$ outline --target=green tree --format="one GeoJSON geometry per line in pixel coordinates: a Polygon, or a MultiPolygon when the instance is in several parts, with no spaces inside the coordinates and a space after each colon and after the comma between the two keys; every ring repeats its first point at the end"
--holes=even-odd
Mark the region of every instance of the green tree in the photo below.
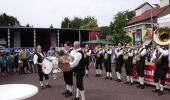
{"type": "Polygon", "coordinates": [[[68,17],[65,17],[61,24],[61,28],[69,28],[70,21],[68,17]]]}
{"type": "Polygon", "coordinates": [[[10,16],[5,13],[4,13],[0,15],[0,26],[13,26],[18,25],[16,26],[21,26],[17,18],[12,16],[10,16]]]}
{"type": "Polygon", "coordinates": [[[81,24],[82,26],[83,20],[83,19],[79,17],[74,17],[73,20],[70,21],[70,28],[80,28],[81,24]]]}
{"type": "Polygon", "coordinates": [[[107,35],[112,35],[112,31],[111,31],[110,27],[106,26],[103,26],[98,29],[101,31],[101,38],[104,39],[105,39],[107,35]]]}
{"type": "Polygon", "coordinates": [[[126,35],[123,28],[126,26],[127,26],[128,21],[134,16],[135,16],[134,12],[132,11],[126,11],[122,12],[118,12],[114,17],[114,21],[111,22],[110,25],[111,30],[113,34],[113,42],[114,40],[116,44],[119,42],[131,42],[131,41],[130,37],[126,35]]]}

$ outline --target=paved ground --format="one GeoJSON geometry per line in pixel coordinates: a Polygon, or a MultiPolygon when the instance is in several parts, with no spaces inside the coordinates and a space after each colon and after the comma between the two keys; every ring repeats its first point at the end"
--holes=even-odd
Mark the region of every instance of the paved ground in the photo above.
{"type": "MultiPolygon", "coordinates": [[[[113,80],[105,80],[104,77],[104,73],[102,77],[98,78],[96,78],[94,77],[95,73],[94,68],[91,68],[90,75],[87,77],[85,77],[84,82],[86,93],[86,100],[169,100],[170,98],[170,90],[166,90],[165,93],[166,94],[162,96],[158,96],[156,93],[150,92],[155,88],[151,86],[145,86],[147,87],[143,90],[136,88],[136,84],[132,86],[130,86],[126,84],[124,84],[125,80],[125,76],[123,76],[123,79],[124,81],[120,83],[118,83],[113,80]]],[[[61,94],[65,89],[63,78],[61,73],[57,75],[57,79],[55,81],[52,77],[52,75],[50,75],[50,84],[54,87],[49,89],[47,89],[47,88],[43,90],[39,89],[39,93],[36,95],[28,99],[29,100],[69,100],[74,97],[66,98],[61,94]]],[[[31,84],[35,85],[39,87],[39,84],[37,74],[29,74],[25,75],[11,74],[13,75],[0,76],[0,84],[20,83],[31,84]]],[[[74,91],[74,96],[75,94],[75,89],[74,91]]]]}

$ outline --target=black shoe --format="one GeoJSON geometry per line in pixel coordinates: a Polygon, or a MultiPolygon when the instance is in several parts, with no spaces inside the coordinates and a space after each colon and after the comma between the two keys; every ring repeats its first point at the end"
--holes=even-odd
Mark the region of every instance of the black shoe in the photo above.
{"type": "Polygon", "coordinates": [[[117,83],[118,82],[122,82],[121,79],[118,79],[117,83]]]}
{"type": "Polygon", "coordinates": [[[52,86],[50,85],[45,85],[46,88],[52,88],[52,86]]]}
{"type": "Polygon", "coordinates": [[[120,79],[115,79],[115,81],[118,81],[120,79]]]}
{"type": "Polygon", "coordinates": [[[43,91],[44,87],[44,86],[40,86],[40,87],[43,91]]]}
{"type": "Polygon", "coordinates": [[[137,87],[137,88],[141,88],[142,86],[140,83],[137,87]]]}
{"type": "Polygon", "coordinates": [[[104,79],[109,79],[109,77],[105,77],[104,79]]]}
{"type": "Polygon", "coordinates": [[[164,94],[163,91],[159,91],[158,95],[160,96],[164,94]]]}
{"type": "Polygon", "coordinates": [[[112,77],[110,77],[110,80],[112,80],[112,77]]]}
{"type": "Polygon", "coordinates": [[[133,81],[132,83],[131,81],[130,86],[134,85],[133,81]]]}
{"type": "Polygon", "coordinates": [[[100,74],[96,74],[95,77],[98,77],[99,75],[100,74]]]}
{"type": "Polygon", "coordinates": [[[161,90],[158,89],[156,89],[151,92],[159,92],[161,90]]]}
{"type": "Polygon", "coordinates": [[[139,88],[144,89],[145,87],[145,85],[143,85],[139,88]]]}
{"type": "Polygon", "coordinates": [[[103,75],[99,74],[98,76],[101,77],[103,75]]]}
{"type": "Polygon", "coordinates": [[[66,91],[61,94],[65,95],[69,93],[69,92],[67,89],[66,91]]]}
{"type": "Polygon", "coordinates": [[[66,95],[65,93],[65,97],[69,97],[72,96],[72,92],[68,92],[66,95]]]}
{"type": "Polygon", "coordinates": [[[72,99],[70,100],[80,100],[80,99],[76,97],[72,99]]]}
{"type": "Polygon", "coordinates": [[[85,75],[88,76],[88,74],[85,75]]]}
{"type": "Polygon", "coordinates": [[[131,82],[128,81],[123,84],[129,84],[131,82]]]}

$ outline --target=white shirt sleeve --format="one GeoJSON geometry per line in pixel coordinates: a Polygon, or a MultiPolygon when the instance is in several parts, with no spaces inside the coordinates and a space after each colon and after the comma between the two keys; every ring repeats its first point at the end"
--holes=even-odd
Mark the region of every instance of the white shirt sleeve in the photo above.
{"type": "Polygon", "coordinates": [[[161,48],[157,49],[159,50],[159,53],[160,51],[163,56],[168,56],[168,50],[164,50],[161,48]]]}
{"type": "Polygon", "coordinates": [[[155,50],[152,55],[151,61],[153,62],[154,59],[156,59],[156,50],[155,50]]]}
{"type": "Polygon", "coordinates": [[[123,50],[120,50],[118,53],[116,48],[115,52],[117,56],[118,57],[123,54],[123,50]]]}
{"type": "Polygon", "coordinates": [[[89,57],[91,54],[91,50],[88,50],[90,51],[86,53],[89,57]]]}
{"type": "Polygon", "coordinates": [[[77,52],[74,54],[74,58],[73,62],[69,62],[71,68],[72,68],[76,67],[79,63],[79,61],[80,61],[82,57],[81,53],[77,52]]]}
{"type": "Polygon", "coordinates": [[[133,50],[127,54],[130,56],[131,58],[133,55],[133,50]]]}
{"type": "Polygon", "coordinates": [[[107,51],[108,54],[112,54],[112,50],[110,49],[111,50],[107,51]]]}
{"type": "Polygon", "coordinates": [[[35,64],[37,64],[38,56],[35,54],[33,58],[34,65],[35,64]]]}
{"type": "Polygon", "coordinates": [[[146,53],[146,49],[143,49],[141,53],[141,57],[142,56],[146,55],[147,51],[146,53]]]}

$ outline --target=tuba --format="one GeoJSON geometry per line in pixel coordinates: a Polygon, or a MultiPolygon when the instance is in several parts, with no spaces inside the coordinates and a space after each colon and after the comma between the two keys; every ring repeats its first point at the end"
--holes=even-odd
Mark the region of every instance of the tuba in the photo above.
{"type": "Polygon", "coordinates": [[[170,28],[166,27],[161,27],[159,28],[155,31],[155,32],[153,36],[154,41],[158,44],[161,45],[166,45],[170,44],[170,28]]]}
{"type": "MultiPolygon", "coordinates": [[[[166,27],[161,27],[159,28],[155,31],[155,32],[153,36],[154,41],[158,44],[161,45],[166,45],[170,44],[170,28],[166,27]]],[[[154,62],[156,63],[154,64],[160,64],[160,61],[163,55],[159,52],[156,53],[156,58],[154,62]]]]}

